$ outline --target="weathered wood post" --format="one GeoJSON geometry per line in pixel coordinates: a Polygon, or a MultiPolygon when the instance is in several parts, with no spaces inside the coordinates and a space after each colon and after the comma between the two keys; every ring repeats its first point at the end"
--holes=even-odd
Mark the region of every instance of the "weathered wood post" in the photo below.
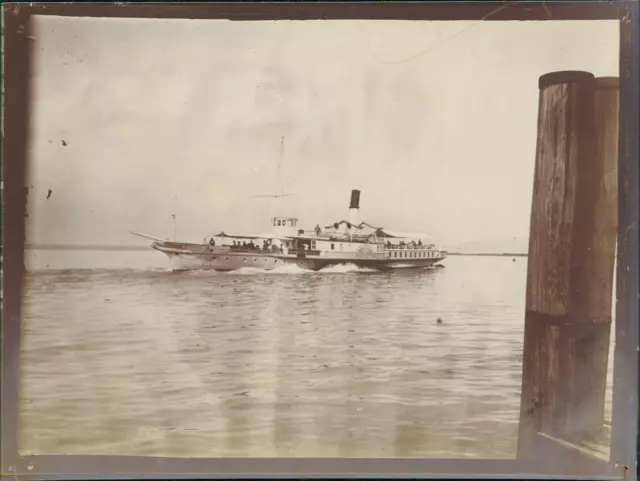
{"type": "Polygon", "coordinates": [[[596,80],[591,73],[577,71],[547,73],[538,79],[540,91],[537,147],[530,229],[526,302],[522,390],[518,453],[519,459],[536,457],[538,432],[568,441],[602,426],[608,348],[610,336],[616,210],[610,172],[612,163],[611,128],[606,118],[610,119],[610,80],[596,80]]]}
{"type": "Polygon", "coordinates": [[[638,366],[639,308],[638,301],[639,263],[638,253],[639,239],[638,232],[640,167],[638,161],[640,150],[638,135],[640,112],[640,87],[637,82],[640,66],[637,61],[640,51],[639,15],[635,8],[624,8],[619,11],[622,15],[620,25],[620,121],[618,183],[619,193],[619,216],[616,291],[617,299],[616,312],[614,366],[611,441],[611,462],[631,478],[637,470],[638,428],[638,366]]]}
{"type": "Polygon", "coordinates": [[[611,333],[611,316],[613,308],[613,291],[616,256],[618,221],[618,156],[619,134],[619,79],[615,77],[603,77],[595,79],[594,105],[594,124],[595,154],[594,173],[600,170],[598,187],[595,192],[596,244],[587,260],[586,270],[596,284],[593,295],[589,297],[589,312],[603,319],[608,319],[609,327],[603,335],[608,340],[599,357],[594,353],[593,362],[599,384],[594,392],[584,394],[591,397],[591,402],[584,406],[592,412],[586,411],[584,423],[589,432],[595,432],[603,425],[606,393],[606,375],[611,333]]]}

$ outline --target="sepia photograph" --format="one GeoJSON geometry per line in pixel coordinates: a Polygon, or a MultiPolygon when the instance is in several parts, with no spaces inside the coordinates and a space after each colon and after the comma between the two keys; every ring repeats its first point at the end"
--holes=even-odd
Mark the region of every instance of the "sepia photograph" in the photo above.
{"type": "Polygon", "coordinates": [[[543,443],[570,444],[579,455],[610,462],[615,345],[620,45],[620,20],[460,21],[371,19],[259,20],[88,17],[33,15],[29,20],[30,62],[24,253],[20,314],[18,450],[21,456],[94,455],[188,458],[431,458],[512,460],[539,457],[543,443]]]}

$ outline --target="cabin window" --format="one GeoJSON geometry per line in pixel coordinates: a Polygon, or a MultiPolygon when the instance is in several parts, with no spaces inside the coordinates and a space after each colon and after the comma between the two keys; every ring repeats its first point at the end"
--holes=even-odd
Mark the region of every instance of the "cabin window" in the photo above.
{"type": "Polygon", "coordinates": [[[311,243],[311,247],[314,251],[315,250],[317,245],[316,242],[317,241],[312,241],[311,243]]]}
{"type": "Polygon", "coordinates": [[[334,244],[331,244],[331,250],[334,250],[335,246],[334,244]]]}
{"type": "Polygon", "coordinates": [[[281,222],[279,219],[277,222],[277,226],[281,226],[281,222]]]}
{"type": "Polygon", "coordinates": [[[343,248],[343,244],[340,244],[340,249],[342,252],[343,248]]]}

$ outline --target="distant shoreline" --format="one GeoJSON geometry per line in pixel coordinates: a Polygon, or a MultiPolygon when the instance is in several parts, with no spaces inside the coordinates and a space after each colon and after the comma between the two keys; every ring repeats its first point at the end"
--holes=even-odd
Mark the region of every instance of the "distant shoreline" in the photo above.
{"type": "Polygon", "coordinates": [[[528,257],[528,254],[524,253],[468,253],[452,252],[448,252],[448,256],[481,256],[504,257],[528,257]]]}
{"type": "Polygon", "coordinates": [[[25,250],[50,250],[73,251],[136,251],[151,250],[150,246],[122,245],[123,246],[105,245],[25,245],[25,250]]]}
{"type": "MultiPolygon", "coordinates": [[[[128,245],[117,246],[111,245],[30,245],[25,245],[25,250],[44,250],[67,251],[147,251],[151,249],[150,246],[128,245]]],[[[484,253],[480,252],[476,253],[448,252],[448,256],[479,256],[502,257],[527,257],[527,253],[484,253]]]]}

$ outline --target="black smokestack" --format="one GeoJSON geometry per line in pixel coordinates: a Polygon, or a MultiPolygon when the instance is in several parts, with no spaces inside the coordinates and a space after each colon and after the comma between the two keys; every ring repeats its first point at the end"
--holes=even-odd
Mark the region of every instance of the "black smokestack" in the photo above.
{"type": "Polygon", "coordinates": [[[360,190],[352,190],[351,195],[350,209],[359,209],[360,195],[360,190]]]}

